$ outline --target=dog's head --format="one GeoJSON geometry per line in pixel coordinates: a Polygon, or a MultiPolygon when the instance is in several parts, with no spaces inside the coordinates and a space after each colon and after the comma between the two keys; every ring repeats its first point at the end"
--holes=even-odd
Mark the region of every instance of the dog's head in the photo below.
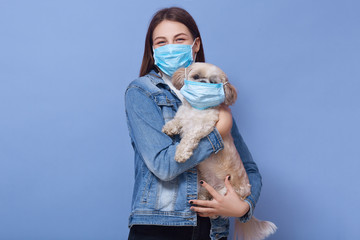
{"type": "Polygon", "coordinates": [[[173,85],[178,89],[181,89],[184,84],[184,80],[185,78],[190,81],[200,82],[207,83],[224,83],[225,101],[225,105],[232,105],[236,101],[237,97],[237,93],[235,87],[228,82],[228,78],[226,74],[218,67],[212,64],[196,62],[192,64],[186,68],[186,77],[185,74],[185,68],[181,68],[176,71],[173,75],[172,80],[173,85]]]}

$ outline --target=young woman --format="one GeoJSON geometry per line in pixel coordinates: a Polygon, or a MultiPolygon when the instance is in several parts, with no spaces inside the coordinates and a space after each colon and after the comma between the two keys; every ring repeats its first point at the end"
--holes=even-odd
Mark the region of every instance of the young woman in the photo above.
{"type": "Polygon", "coordinates": [[[125,94],[125,101],[128,127],[135,156],[135,180],[129,225],[130,229],[129,239],[143,240],[162,240],[227,239],[229,228],[229,220],[222,218],[208,218],[218,215],[240,218],[243,223],[250,219],[260,194],[262,184],[261,177],[257,167],[234,122],[229,108],[223,106],[220,111],[219,120],[214,130],[206,137],[202,139],[191,157],[185,163],[179,163],[174,160],[176,147],[180,140],[179,136],[169,137],[161,131],[164,124],[175,116],[177,110],[181,104],[181,95],[178,90],[173,87],[170,80],[173,73],[180,67],[186,67],[193,62],[204,62],[205,58],[200,33],[194,20],[188,12],[180,8],[173,7],[160,10],[154,16],[150,23],[146,37],[143,60],[140,72],[140,77],[129,84],[125,94]],[[234,141],[240,155],[252,186],[250,195],[244,201],[238,198],[230,184],[228,179],[224,179],[229,192],[223,197],[204,181],[198,179],[196,165],[207,158],[211,154],[215,154],[223,149],[222,136],[226,135],[230,130],[234,141]],[[214,199],[210,201],[197,200],[198,183],[213,195],[214,199]]]}

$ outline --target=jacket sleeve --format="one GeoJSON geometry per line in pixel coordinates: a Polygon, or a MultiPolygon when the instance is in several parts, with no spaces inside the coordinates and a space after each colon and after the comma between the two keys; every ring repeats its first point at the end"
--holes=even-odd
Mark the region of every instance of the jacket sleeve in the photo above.
{"type": "Polygon", "coordinates": [[[138,87],[129,87],[125,94],[125,105],[128,124],[130,135],[135,149],[142,158],[150,171],[161,180],[166,181],[170,181],[185,171],[194,167],[213,153],[216,153],[224,148],[223,142],[219,133],[216,128],[206,137],[200,140],[198,147],[194,151],[192,156],[185,163],[179,163],[174,160],[176,146],[180,143],[162,132],[162,128],[165,122],[160,108],[148,93],[138,87]]]}
{"type": "Polygon", "coordinates": [[[248,221],[252,217],[255,206],[259,198],[261,190],[262,184],[262,178],[257,166],[253,159],[251,154],[244,141],[238,130],[237,126],[233,118],[233,126],[231,132],[236,147],[248,176],[251,187],[251,195],[244,200],[249,204],[250,208],[247,214],[242,217],[240,217],[240,221],[244,222],[248,221]]]}

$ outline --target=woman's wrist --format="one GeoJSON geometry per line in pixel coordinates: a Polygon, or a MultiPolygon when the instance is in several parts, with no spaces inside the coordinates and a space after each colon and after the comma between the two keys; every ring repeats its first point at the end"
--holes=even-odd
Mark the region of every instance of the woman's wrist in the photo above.
{"type": "Polygon", "coordinates": [[[249,203],[245,201],[240,201],[242,202],[242,206],[240,207],[241,211],[239,212],[239,216],[240,218],[244,216],[250,211],[250,207],[249,203]]]}

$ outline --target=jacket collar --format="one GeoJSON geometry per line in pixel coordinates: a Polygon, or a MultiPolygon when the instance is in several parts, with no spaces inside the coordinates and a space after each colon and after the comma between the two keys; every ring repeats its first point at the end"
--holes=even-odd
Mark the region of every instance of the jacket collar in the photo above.
{"type": "Polygon", "coordinates": [[[167,85],[166,84],[160,75],[153,70],[151,70],[148,74],[152,82],[156,85],[161,84],[163,84],[167,85]]]}

